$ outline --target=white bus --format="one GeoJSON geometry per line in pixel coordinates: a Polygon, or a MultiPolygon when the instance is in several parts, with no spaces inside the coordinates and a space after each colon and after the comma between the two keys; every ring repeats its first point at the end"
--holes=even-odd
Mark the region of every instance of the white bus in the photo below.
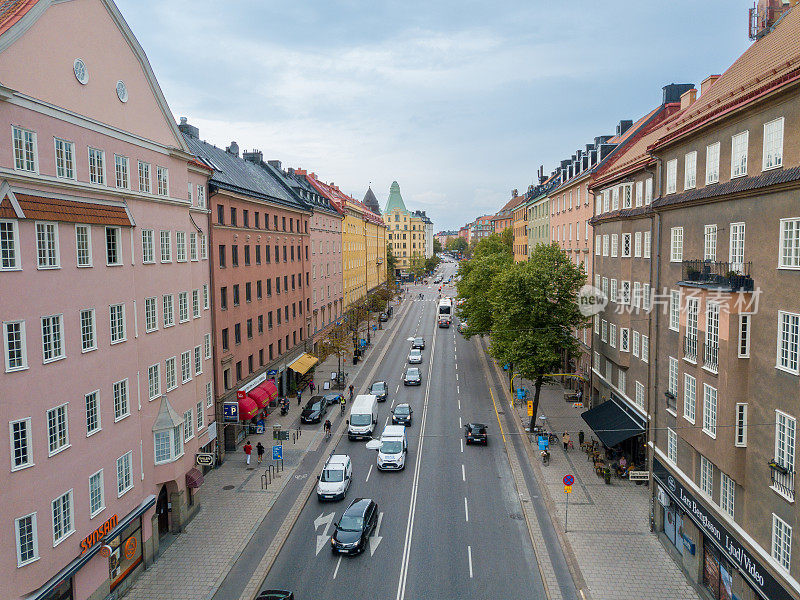
{"type": "Polygon", "coordinates": [[[451,298],[443,298],[438,305],[437,315],[438,327],[449,328],[452,321],[453,305],[451,298]]]}

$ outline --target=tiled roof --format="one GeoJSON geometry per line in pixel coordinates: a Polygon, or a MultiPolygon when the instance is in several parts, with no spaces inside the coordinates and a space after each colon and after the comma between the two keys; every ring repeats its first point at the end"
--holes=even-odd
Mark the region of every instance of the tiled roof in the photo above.
{"type": "Polygon", "coordinates": [[[364,219],[378,225],[384,226],[383,218],[372,211],[359,201],[341,191],[337,186],[323,182],[317,178],[314,173],[307,173],[299,169],[298,171],[305,174],[308,181],[321,194],[325,196],[343,212],[347,204],[352,204],[355,208],[361,212],[364,219]]]}
{"type": "Polygon", "coordinates": [[[0,0],[0,36],[17,22],[36,4],[38,0],[0,0]]]}
{"type": "Polygon", "coordinates": [[[241,193],[300,210],[308,210],[308,206],[283,187],[270,172],[258,165],[247,161],[240,157],[215,146],[184,133],[183,137],[191,152],[197,156],[200,160],[215,169],[208,183],[219,188],[241,193]]]}
{"type": "Polygon", "coordinates": [[[665,131],[663,137],[655,143],[655,148],[707,122],[730,111],[764,93],[800,78],[800,7],[794,5],[770,32],[753,43],[689,108],[681,117],[673,121],[665,131]]]}
{"type": "MultiPolygon", "coordinates": [[[[15,197],[26,219],[118,226],[132,227],[133,225],[124,206],[59,199],[16,193],[15,197]]],[[[17,217],[7,196],[0,204],[0,217],[17,217]]]]}
{"type": "Polygon", "coordinates": [[[295,177],[286,172],[269,162],[262,161],[259,163],[254,163],[267,171],[274,178],[290,189],[291,189],[293,194],[299,197],[300,201],[308,205],[315,210],[319,210],[330,213],[334,213],[338,212],[330,203],[328,199],[319,193],[305,181],[305,178],[295,177]],[[310,192],[314,195],[312,199],[304,197],[303,192],[310,192]]]}
{"type": "Polygon", "coordinates": [[[757,176],[738,178],[724,182],[686,191],[678,194],[672,194],[655,199],[652,204],[653,208],[665,207],[703,199],[717,197],[736,193],[756,190],[771,186],[800,180],[800,166],[787,169],[776,169],[765,172],[757,176]]]}
{"type": "Polygon", "coordinates": [[[653,212],[651,207],[645,206],[607,212],[593,217],[589,221],[590,225],[596,226],[595,225],[605,222],[618,220],[645,215],[653,212]]]}

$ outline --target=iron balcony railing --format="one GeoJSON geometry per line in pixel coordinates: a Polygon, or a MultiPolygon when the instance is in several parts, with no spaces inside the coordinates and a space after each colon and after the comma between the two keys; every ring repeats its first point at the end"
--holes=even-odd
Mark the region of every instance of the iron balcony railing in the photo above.
{"type": "Polygon", "coordinates": [[[696,335],[684,335],[684,357],[692,361],[697,361],[698,345],[698,339],[696,335]]]}
{"type": "Polygon", "coordinates": [[[717,371],[718,367],[719,346],[718,343],[710,343],[706,342],[704,345],[704,367],[715,372],[717,371]]]}
{"type": "Polygon", "coordinates": [[[774,489],[791,501],[794,501],[794,470],[785,467],[773,459],[769,464],[771,472],[771,484],[774,489]]]}
{"type": "Polygon", "coordinates": [[[695,284],[706,285],[733,291],[751,292],[754,288],[753,280],[750,274],[752,263],[748,262],[737,263],[733,262],[702,260],[687,260],[682,262],[682,281],[695,284]]]}

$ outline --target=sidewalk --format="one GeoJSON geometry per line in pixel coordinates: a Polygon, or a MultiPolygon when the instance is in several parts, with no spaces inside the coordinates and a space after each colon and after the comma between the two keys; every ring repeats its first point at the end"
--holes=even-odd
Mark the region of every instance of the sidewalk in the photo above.
{"type": "MultiPolygon", "coordinates": [[[[248,436],[253,448],[251,465],[247,468],[243,451],[229,452],[223,464],[207,474],[197,496],[201,506],[199,512],[163,551],[156,561],[137,577],[130,589],[124,593],[125,600],[206,600],[213,596],[290,479],[306,453],[317,449],[324,440],[321,425],[302,430],[301,437],[283,442],[284,471],[262,490],[262,476],[271,463],[272,426],[280,424],[284,430],[298,431],[301,406],[292,398],[288,415],[281,417],[277,408],[266,422],[266,434],[248,436]],[[255,447],[259,441],[267,448],[262,466],[258,466],[255,447]]],[[[385,340],[386,327],[400,317],[402,305],[395,305],[394,316],[388,323],[383,323],[384,329],[370,333],[372,344],[363,357],[368,359],[385,340]]],[[[332,356],[316,366],[315,384],[320,384],[338,369],[338,357],[332,356]]],[[[342,363],[342,369],[349,374],[348,385],[356,380],[364,364],[363,360],[356,365],[342,363]]],[[[342,417],[332,406],[328,413],[335,429],[342,417]]],[[[356,384],[356,394],[368,382],[360,382],[356,384]]],[[[305,401],[311,396],[307,387],[302,395],[305,401]]],[[[325,390],[315,390],[316,394],[333,393],[325,390]]]]}
{"type": "MultiPolygon", "coordinates": [[[[536,419],[549,430],[558,434],[559,443],[551,444],[551,458],[548,466],[542,465],[537,447],[532,445],[533,469],[563,545],[566,540],[568,554],[572,554],[593,600],[615,599],[658,600],[692,600],[700,597],[650,529],[650,490],[648,486],[612,477],[612,485],[607,485],[595,474],[594,467],[577,445],[578,431],[583,430],[588,441],[593,434],[580,415],[585,409],[575,408],[563,399],[563,388],[559,385],[542,387],[538,415],[546,420],[536,419]],[[569,498],[567,532],[564,532],[566,504],[563,476],[572,474],[576,480],[569,498]],[[566,452],[559,440],[564,430],[569,432],[576,449],[566,452]]],[[[526,403],[518,402],[516,408],[523,428],[529,425],[526,403]]],[[[533,391],[533,383],[523,380],[514,383],[533,391]]]]}

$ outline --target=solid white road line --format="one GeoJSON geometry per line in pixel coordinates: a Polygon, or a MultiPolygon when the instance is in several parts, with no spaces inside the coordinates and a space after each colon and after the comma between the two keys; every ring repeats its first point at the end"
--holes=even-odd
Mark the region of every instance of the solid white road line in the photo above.
{"type": "Polygon", "coordinates": [[[465,514],[465,518],[466,522],[469,522],[468,506],[468,502],[466,497],[464,497],[465,514]]]}
{"type": "Polygon", "coordinates": [[[365,482],[368,482],[370,476],[374,465],[370,465],[367,476],[365,482]]]}
{"type": "MultiPolygon", "coordinates": [[[[461,465],[462,469],[462,481],[465,481],[465,468],[464,464],[461,465]]],[[[466,502],[466,497],[465,500],[466,502]]]]}
{"type": "Polygon", "coordinates": [[[337,579],[336,578],[340,564],[341,564],[342,557],[340,554],[339,556],[334,573],[333,574],[333,579],[337,579]]]}
{"type": "Polygon", "coordinates": [[[468,554],[469,572],[470,578],[473,578],[473,568],[472,563],[471,546],[468,546],[468,554]]]}

